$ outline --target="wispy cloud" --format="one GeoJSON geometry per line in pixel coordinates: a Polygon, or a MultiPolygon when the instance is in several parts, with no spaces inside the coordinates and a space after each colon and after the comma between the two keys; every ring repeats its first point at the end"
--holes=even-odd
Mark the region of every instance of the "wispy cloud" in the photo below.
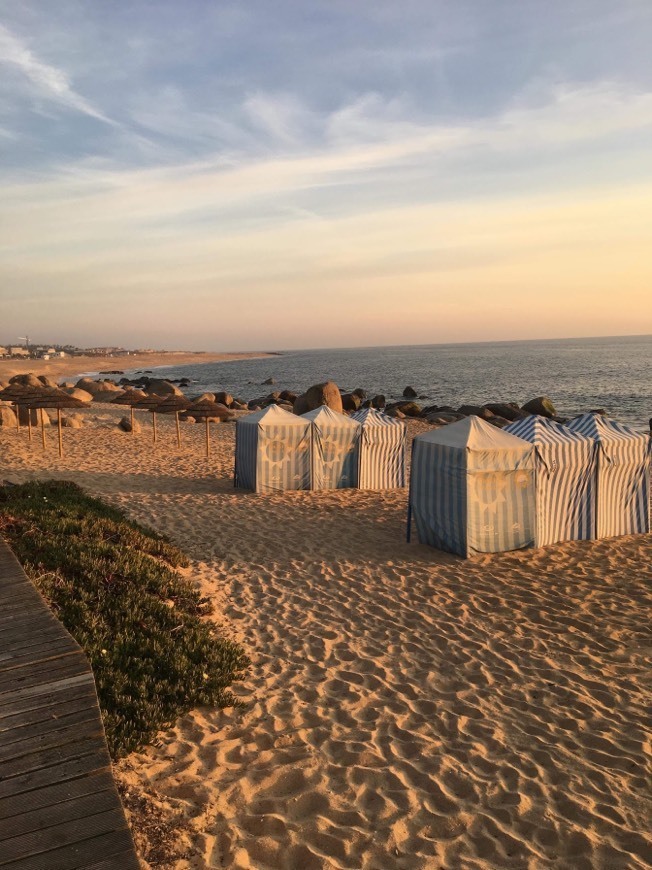
{"type": "Polygon", "coordinates": [[[24,42],[4,25],[0,24],[0,64],[22,75],[36,96],[59,104],[108,124],[116,124],[73,88],[68,76],[62,69],[40,60],[24,42]]]}

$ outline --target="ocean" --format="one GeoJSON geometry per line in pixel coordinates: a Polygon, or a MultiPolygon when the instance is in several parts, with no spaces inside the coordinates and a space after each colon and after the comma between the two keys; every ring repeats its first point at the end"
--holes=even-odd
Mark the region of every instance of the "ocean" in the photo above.
{"type": "MultiPolygon", "coordinates": [[[[560,416],[572,416],[591,409],[604,408],[611,417],[635,427],[647,429],[652,412],[652,335],[642,336],[409,346],[375,347],[289,351],[271,357],[196,365],[158,367],[155,373],[168,378],[188,377],[193,384],[185,393],[192,395],[206,391],[225,390],[245,401],[263,396],[275,389],[301,392],[314,383],[332,379],[346,391],[361,387],[371,396],[380,392],[390,400],[400,398],[406,385],[413,386],[425,404],[451,405],[456,408],[462,404],[481,404],[492,401],[514,401],[522,404],[535,396],[546,395],[551,397],[560,416]],[[270,377],[274,378],[275,386],[262,385],[270,377]]],[[[127,377],[143,370],[125,370],[127,377]]]]}

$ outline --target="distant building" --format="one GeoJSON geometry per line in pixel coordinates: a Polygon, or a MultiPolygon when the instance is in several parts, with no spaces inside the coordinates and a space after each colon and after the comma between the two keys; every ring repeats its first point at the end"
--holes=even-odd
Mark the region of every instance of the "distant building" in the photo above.
{"type": "Polygon", "coordinates": [[[15,356],[27,357],[31,356],[31,352],[27,348],[19,346],[13,346],[9,348],[10,355],[15,356]]]}
{"type": "Polygon", "coordinates": [[[7,348],[0,346],[0,357],[3,357],[8,355],[8,353],[7,348]]]}

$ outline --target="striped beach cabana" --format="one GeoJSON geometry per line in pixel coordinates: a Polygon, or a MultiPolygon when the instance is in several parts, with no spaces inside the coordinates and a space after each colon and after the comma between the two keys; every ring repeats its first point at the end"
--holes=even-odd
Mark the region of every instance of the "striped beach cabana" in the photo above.
{"type": "Polygon", "coordinates": [[[325,406],[321,406],[314,410],[302,415],[302,419],[309,421],[311,428],[311,489],[316,490],[323,490],[356,487],[358,479],[358,445],[361,427],[358,422],[325,406]]]}
{"type": "Polygon", "coordinates": [[[602,415],[588,412],[568,422],[569,429],[592,439],[597,444],[595,474],[595,538],[650,532],[650,523],[649,491],[651,443],[648,435],[634,430],[602,415]]]}
{"type": "Polygon", "coordinates": [[[358,422],[361,427],[360,431],[358,473],[358,489],[377,490],[405,487],[405,479],[406,425],[400,420],[386,415],[368,407],[353,414],[351,419],[358,422]]]}
{"type": "Polygon", "coordinates": [[[408,517],[408,542],[410,538],[411,518],[415,520],[420,542],[467,557],[475,553],[499,552],[533,546],[535,537],[534,450],[532,445],[473,416],[420,435],[413,440],[408,517]]]}
{"type": "Polygon", "coordinates": [[[273,404],[265,409],[238,419],[236,423],[235,473],[234,482],[236,487],[253,490],[259,493],[289,490],[306,490],[310,488],[310,422],[273,404]]]}
{"type": "Polygon", "coordinates": [[[536,480],[535,484],[536,512],[535,546],[544,546],[563,541],[592,539],[594,535],[594,496],[595,444],[593,440],[553,421],[537,415],[532,415],[512,423],[503,430],[532,444],[536,449],[536,480]]]}

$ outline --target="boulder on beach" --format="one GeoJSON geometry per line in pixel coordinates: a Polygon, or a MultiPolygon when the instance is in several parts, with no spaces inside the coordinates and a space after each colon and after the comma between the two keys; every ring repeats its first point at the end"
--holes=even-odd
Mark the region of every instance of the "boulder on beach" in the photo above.
{"type": "Polygon", "coordinates": [[[78,429],[83,428],[84,422],[80,415],[76,415],[62,416],[61,423],[62,427],[67,428],[71,428],[78,429]]]}
{"type": "Polygon", "coordinates": [[[36,375],[29,373],[27,374],[22,374],[16,375],[10,378],[9,383],[38,388],[42,388],[43,384],[36,375]]]}
{"type": "Polygon", "coordinates": [[[404,419],[406,415],[397,407],[395,406],[387,409],[386,412],[387,416],[388,416],[400,419],[404,419]]]}
{"type": "Polygon", "coordinates": [[[342,398],[339,389],[335,383],[331,381],[322,383],[311,386],[304,394],[307,406],[307,410],[311,411],[324,405],[339,413],[343,412],[342,398]]]}
{"type": "Polygon", "coordinates": [[[183,392],[179,388],[169,381],[164,379],[151,379],[147,385],[146,390],[147,394],[153,394],[166,397],[171,395],[178,396],[183,396],[183,392]]]}
{"type": "Polygon", "coordinates": [[[538,415],[549,418],[557,416],[556,410],[552,401],[548,396],[541,396],[528,401],[522,406],[522,410],[533,415],[538,415]]]}
{"type": "Polygon", "coordinates": [[[520,419],[526,416],[526,412],[520,410],[520,408],[515,403],[487,403],[483,406],[494,414],[511,422],[520,419]]]}
{"type": "Polygon", "coordinates": [[[0,402],[0,426],[11,427],[16,428],[16,417],[15,412],[11,406],[0,402]]]}
{"type": "Polygon", "coordinates": [[[283,390],[280,394],[280,399],[284,401],[288,402],[292,404],[297,400],[297,394],[292,391],[288,390],[283,390]]]}
{"type": "Polygon", "coordinates": [[[422,409],[416,402],[397,402],[393,407],[400,411],[403,416],[414,418],[422,416],[422,409]]]}
{"type": "Polygon", "coordinates": [[[405,398],[416,398],[418,394],[415,389],[411,386],[406,386],[402,393],[405,398]]]}
{"type": "MultiPolygon", "coordinates": [[[[132,432],[132,426],[130,417],[126,416],[122,417],[117,426],[122,430],[126,432],[132,432]]],[[[140,422],[134,418],[133,432],[138,433],[142,431],[142,427],[140,422]]]]}
{"type": "Polygon", "coordinates": [[[262,382],[262,385],[273,385],[277,383],[273,377],[270,377],[268,378],[262,382]]]}
{"type": "Polygon", "coordinates": [[[94,396],[99,393],[113,393],[114,397],[119,393],[123,392],[122,388],[110,380],[95,380],[85,377],[76,382],[75,387],[93,395],[94,396]]]}
{"type": "Polygon", "coordinates": [[[94,398],[92,394],[80,388],[72,387],[65,390],[70,396],[84,402],[91,402],[94,398]]]}
{"type": "Polygon", "coordinates": [[[385,395],[377,394],[372,398],[371,402],[371,406],[376,409],[381,409],[385,408],[386,404],[386,399],[385,395]]]}
{"type": "Polygon", "coordinates": [[[368,396],[367,392],[362,388],[359,387],[351,391],[352,395],[358,396],[362,402],[366,400],[368,396]]]}
{"type": "MultiPolygon", "coordinates": [[[[302,394],[297,397],[293,405],[293,413],[296,415],[302,415],[306,413],[310,410],[307,399],[306,395],[302,394]]],[[[254,407],[252,408],[250,403],[250,410],[258,410],[254,407]]]]}
{"type": "Polygon", "coordinates": [[[31,426],[40,426],[42,417],[44,427],[50,426],[51,422],[47,410],[33,408],[29,409],[26,407],[21,405],[19,408],[19,418],[21,426],[27,426],[31,419],[31,426]]]}
{"type": "Polygon", "coordinates": [[[457,413],[464,416],[477,416],[482,419],[488,421],[495,415],[491,412],[487,407],[467,404],[461,406],[457,409],[457,413]]]}
{"type": "Polygon", "coordinates": [[[346,393],[341,395],[343,410],[347,412],[353,412],[358,411],[362,403],[360,396],[354,393],[346,393]]]}
{"type": "Polygon", "coordinates": [[[92,401],[98,403],[111,403],[117,398],[125,394],[125,391],[119,388],[115,390],[97,391],[92,397],[92,401]]]}
{"type": "Polygon", "coordinates": [[[202,401],[209,401],[214,402],[216,401],[216,397],[214,393],[207,392],[192,398],[190,402],[194,403],[202,401]]]}
{"type": "Polygon", "coordinates": [[[215,392],[215,401],[227,407],[231,406],[234,400],[232,395],[225,391],[215,392]]]}
{"type": "Polygon", "coordinates": [[[39,375],[38,378],[42,385],[49,388],[57,388],[57,383],[46,375],[39,375]]]}

